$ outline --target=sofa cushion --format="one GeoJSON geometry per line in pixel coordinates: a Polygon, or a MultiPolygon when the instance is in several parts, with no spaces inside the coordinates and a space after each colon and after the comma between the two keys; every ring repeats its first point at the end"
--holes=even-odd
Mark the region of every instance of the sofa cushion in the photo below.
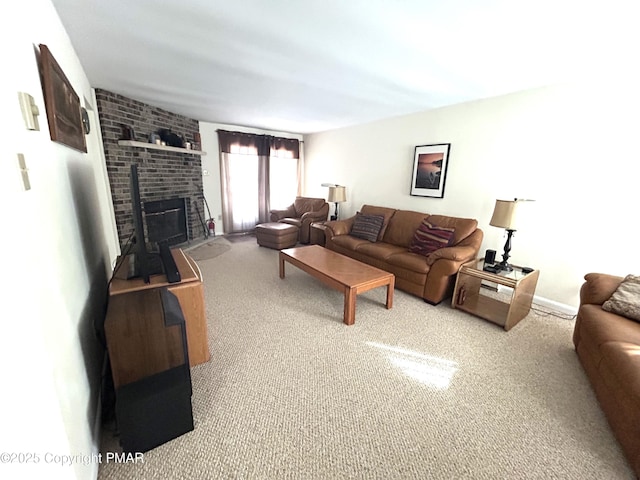
{"type": "Polygon", "coordinates": [[[371,242],[349,235],[340,235],[332,237],[331,241],[335,244],[343,248],[351,251],[355,251],[359,245],[368,244],[371,242]]]}
{"type": "Polygon", "coordinates": [[[376,243],[365,243],[357,246],[356,250],[359,254],[363,254],[376,259],[385,260],[389,258],[392,255],[403,252],[407,252],[405,248],[393,245],[383,242],[378,242],[376,243]]]}
{"type": "Polygon", "coordinates": [[[640,322],[640,276],[628,275],[617,288],[613,294],[601,307],[606,311],[611,312],[640,322]]]}
{"type": "Polygon", "coordinates": [[[423,220],[429,216],[425,213],[405,210],[398,210],[390,220],[387,229],[383,238],[385,242],[404,247],[408,249],[412,241],[414,233],[418,228],[423,220]]]}
{"type": "Polygon", "coordinates": [[[371,242],[377,242],[379,234],[384,222],[384,216],[380,215],[367,215],[358,213],[351,228],[350,235],[367,240],[371,242]]]}
{"type": "Polygon", "coordinates": [[[409,249],[410,252],[426,256],[437,250],[451,245],[453,241],[455,230],[454,228],[438,227],[433,225],[425,218],[414,234],[413,239],[409,249]]]}
{"type": "Polygon", "coordinates": [[[418,254],[407,252],[405,252],[392,255],[386,260],[390,264],[408,270],[422,274],[426,274],[431,267],[427,264],[426,257],[418,254]]]}
{"type": "Polygon", "coordinates": [[[381,215],[385,218],[377,240],[382,240],[388,225],[390,218],[395,214],[396,210],[391,208],[374,206],[368,205],[363,205],[360,213],[368,215],[381,215]]]}

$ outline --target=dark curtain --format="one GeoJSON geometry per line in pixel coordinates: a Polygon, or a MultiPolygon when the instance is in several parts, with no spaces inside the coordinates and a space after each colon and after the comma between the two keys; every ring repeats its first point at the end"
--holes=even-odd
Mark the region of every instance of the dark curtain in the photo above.
{"type": "MultiPolygon", "coordinates": [[[[218,130],[220,157],[222,200],[222,211],[225,233],[239,233],[252,231],[257,224],[267,222],[269,218],[270,206],[270,181],[269,177],[270,165],[270,158],[272,151],[287,150],[299,161],[300,145],[298,139],[290,139],[264,135],[218,130]],[[257,169],[258,185],[258,199],[255,214],[251,213],[247,215],[246,210],[240,215],[237,210],[234,218],[234,205],[240,203],[232,190],[230,155],[242,155],[241,151],[243,147],[256,149],[258,161],[257,169]]],[[[255,157],[256,152],[249,154],[255,157]]]]}
{"type": "Polygon", "coordinates": [[[243,147],[253,147],[257,148],[259,156],[270,156],[271,150],[276,150],[285,149],[292,152],[294,158],[299,158],[299,140],[295,139],[284,138],[267,135],[262,135],[240,132],[236,132],[221,130],[217,130],[219,143],[220,152],[227,153],[232,153],[231,150],[232,145],[237,145],[243,147]]]}

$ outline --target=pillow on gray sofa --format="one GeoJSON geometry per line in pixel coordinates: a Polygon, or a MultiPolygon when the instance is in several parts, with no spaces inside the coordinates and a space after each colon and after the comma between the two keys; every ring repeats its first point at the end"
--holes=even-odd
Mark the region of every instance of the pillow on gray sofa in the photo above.
{"type": "Polygon", "coordinates": [[[384,216],[380,215],[368,215],[357,213],[350,234],[355,237],[364,239],[372,242],[376,242],[380,231],[384,222],[384,216]]]}
{"type": "Polygon", "coordinates": [[[623,281],[609,299],[601,307],[605,310],[640,322],[640,276],[627,275],[623,281]]]}

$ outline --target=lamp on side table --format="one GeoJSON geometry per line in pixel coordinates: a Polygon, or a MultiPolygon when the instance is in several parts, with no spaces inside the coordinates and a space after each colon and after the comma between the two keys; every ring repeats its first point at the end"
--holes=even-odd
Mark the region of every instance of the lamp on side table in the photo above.
{"type": "Polygon", "coordinates": [[[347,187],[332,183],[322,183],[321,186],[324,187],[328,187],[329,191],[327,201],[335,203],[335,214],[329,218],[333,221],[338,219],[338,203],[345,202],[346,200],[346,188],[347,187]]]}
{"type": "Polygon", "coordinates": [[[490,224],[492,226],[503,228],[507,230],[507,239],[504,246],[503,260],[496,265],[500,270],[510,272],[514,268],[508,263],[509,255],[511,248],[511,238],[517,229],[518,223],[518,207],[520,203],[534,201],[516,198],[512,201],[504,200],[496,200],[496,202],[490,224]]]}
{"type": "Polygon", "coordinates": [[[329,187],[329,192],[327,202],[335,202],[335,214],[331,216],[331,220],[338,220],[338,203],[345,202],[346,200],[346,186],[334,185],[329,187]]]}

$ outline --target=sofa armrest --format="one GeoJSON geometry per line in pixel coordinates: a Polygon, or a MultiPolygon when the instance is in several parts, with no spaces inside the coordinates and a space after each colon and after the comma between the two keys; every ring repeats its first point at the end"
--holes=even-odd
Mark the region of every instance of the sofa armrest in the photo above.
{"type": "Polygon", "coordinates": [[[295,218],[296,216],[294,205],[293,204],[286,208],[288,209],[280,210],[275,209],[270,211],[270,221],[277,222],[283,218],[295,218]]]}
{"type": "Polygon", "coordinates": [[[427,263],[430,265],[424,289],[423,298],[429,303],[436,305],[452,293],[456,276],[462,265],[469,263],[474,265],[476,261],[476,251],[470,246],[441,248],[427,257],[427,263]],[[463,259],[471,257],[471,260],[463,260],[463,259]]]}
{"type": "Polygon", "coordinates": [[[352,228],[355,217],[356,216],[343,220],[329,221],[324,224],[325,228],[325,236],[331,237],[349,234],[352,228]]]}
{"type": "Polygon", "coordinates": [[[602,305],[605,301],[609,299],[623,280],[623,277],[600,273],[590,273],[584,276],[586,281],[582,286],[580,292],[580,304],[589,304],[602,305]]]}
{"type": "Polygon", "coordinates": [[[427,264],[432,266],[437,260],[442,259],[450,260],[459,265],[475,258],[477,250],[473,246],[457,245],[459,246],[441,248],[431,253],[427,257],[427,264]]]}

